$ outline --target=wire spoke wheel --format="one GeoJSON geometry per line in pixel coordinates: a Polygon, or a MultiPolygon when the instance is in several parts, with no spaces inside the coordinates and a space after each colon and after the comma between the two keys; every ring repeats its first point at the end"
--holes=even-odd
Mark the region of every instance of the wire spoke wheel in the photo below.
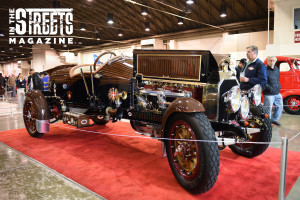
{"type": "Polygon", "coordinates": [[[217,142],[206,142],[194,141],[197,140],[203,140],[216,141],[216,137],[209,121],[203,113],[175,113],[168,121],[165,133],[165,138],[169,138],[165,142],[169,164],[176,179],[182,187],[194,194],[198,194],[203,193],[211,189],[216,182],[219,170],[219,151],[217,142]]]}
{"type": "Polygon", "coordinates": [[[36,130],[36,115],[33,105],[31,101],[26,101],[26,103],[24,105],[24,121],[28,131],[31,133],[34,133],[36,130]]]}
{"type": "Polygon", "coordinates": [[[187,141],[185,140],[196,140],[195,134],[194,133],[189,125],[183,121],[179,120],[172,124],[170,139],[176,139],[174,140],[169,140],[170,144],[172,157],[175,163],[175,166],[177,170],[185,179],[189,180],[193,179],[198,172],[199,170],[200,160],[200,156],[199,149],[196,143],[197,142],[187,141]],[[183,140],[178,140],[181,139],[183,140]]]}
{"type": "MultiPolygon", "coordinates": [[[[272,127],[271,122],[269,118],[265,118],[267,119],[259,119],[259,121],[255,120],[250,123],[251,124],[252,124],[251,128],[259,128],[260,130],[259,132],[248,134],[248,139],[244,139],[237,137],[241,142],[270,142],[272,137],[272,127]]],[[[260,155],[268,148],[269,144],[264,144],[244,143],[238,143],[233,145],[229,145],[230,149],[235,153],[242,156],[252,158],[250,157],[255,157],[260,155]]],[[[267,113],[266,109],[264,107],[260,106],[259,105],[259,109],[260,109],[262,113],[267,113]]]]}
{"type": "Polygon", "coordinates": [[[43,136],[44,135],[43,133],[39,133],[36,128],[37,110],[34,105],[31,99],[27,98],[28,99],[25,99],[23,110],[23,117],[25,126],[29,134],[33,137],[38,138],[43,136]]]}

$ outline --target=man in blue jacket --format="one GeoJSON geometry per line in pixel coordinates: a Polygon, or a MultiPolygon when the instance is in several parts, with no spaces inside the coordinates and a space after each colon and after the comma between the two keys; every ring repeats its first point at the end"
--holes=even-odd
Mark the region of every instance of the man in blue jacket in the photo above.
{"type": "Polygon", "coordinates": [[[44,91],[49,91],[49,77],[47,73],[48,72],[43,72],[43,76],[44,75],[42,79],[44,86],[44,91]]]}
{"type": "Polygon", "coordinates": [[[255,46],[251,46],[247,47],[247,57],[249,61],[248,60],[247,66],[243,68],[241,73],[240,76],[240,80],[241,84],[240,85],[241,90],[247,90],[251,88],[257,84],[260,84],[261,87],[264,88],[267,82],[267,72],[266,67],[262,61],[258,58],[257,59],[258,52],[258,48],[255,46]]]}
{"type": "Polygon", "coordinates": [[[280,74],[279,70],[275,65],[277,59],[275,56],[272,56],[268,57],[267,73],[268,79],[267,84],[263,91],[264,97],[264,105],[267,109],[269,115],[272,120],[272,124],[274,124],[278,126],[281,126],[278,122],[282,114],[283,106],[283,101],[282,96],[280,93],[281,86],[280,81],[280,74]],[[274,112],[272,117],[271,113],[272,115],[272,109],[273,103],[275,107],[274,112]]]}

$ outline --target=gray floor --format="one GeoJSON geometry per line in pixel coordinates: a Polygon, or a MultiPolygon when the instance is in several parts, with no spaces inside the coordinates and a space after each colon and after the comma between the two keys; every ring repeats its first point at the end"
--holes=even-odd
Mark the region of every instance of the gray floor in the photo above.
{"type": "MultiPolygon", "coordinates": [[[[100,196],[92,192],[80,185],[67,178],[35,160],[9,147],[2,143],[0,143],[0,199],[103,199],[100,196]]],[[[283,112],[280,122],[282,126],[280,127],[273,127],[273,133],[272,142],[280,142],[282,137],[287,137],[290,139],[300,132],[300,116],[290,115],[283,112]]],[[[1,101],[0,103],[0,131],[24,128],[24,126],[21,112],[18,109],[11,113],[5,113],[1,108],[1,101]]],[[[286,199],[290,200],[299,199],[300,193],[300,176],[286,199]]],[[[290,140],[288,147],[289,150],[300,152],[300,135],[291,141],[290,140]]],[[[8,98],[8,102],[17,107],[16,99],[8,98]]],[[[277,148],[281,148],[280,144],[271,144],[270,146],[277,148]]]]}
{"type": "MultiPolygon", "coordinates": [[[[51,200],[55,199],[60,200],[75,199],[73,200],[80,199],[89,200],[104,199],[104,198],[62,175],[43,164],[0,142],[0,199],[3,200],[43,200],[47,199],[51,200]]],[[[7,98],[7,102],[0,102],[0,131],[24,128],[24,125],[21,111],[18,107],[17,103],[15,98],[7,98]],[[9,102],[10,109],[3,109],[3,105],[7,106],[9,102]]]]}

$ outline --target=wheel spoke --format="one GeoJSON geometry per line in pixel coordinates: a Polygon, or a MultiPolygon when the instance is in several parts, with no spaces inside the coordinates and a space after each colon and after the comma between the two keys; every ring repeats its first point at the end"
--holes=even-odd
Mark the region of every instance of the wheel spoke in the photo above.
{"type": "Polygon", "coordinates": [[[199,166],[198,158],[199,154],[197,153],[198,149],[197,144],[196,142],[185,141],[191,139],[195,139],[195,136],[193,131],[189,125],[182,121],[182,123],[174,123],[172,127],[170,137],[176,139],[182,139],[183,141],[178,140],[174,141],[170,141],[170,145],[173,157],[173,160],[175,165],[177,169],[184,178],[191,179],[196,173],[194,173],[195,169],[199,170],[199,166]]]}

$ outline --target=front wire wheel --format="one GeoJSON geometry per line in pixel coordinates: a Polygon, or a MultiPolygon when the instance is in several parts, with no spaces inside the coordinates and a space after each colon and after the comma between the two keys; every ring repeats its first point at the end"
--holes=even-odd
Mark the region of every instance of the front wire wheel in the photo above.
{"type": "Polygon", "coordinates": [[[32,137],[39,138],[43,136],[45,134],[43,133],[39,133],[36,128],[36,126],[37,110],[35,107],[31,99],[27,98],[24,103],[23,110],[23,117],[25,126],[28,132],[32,137]]]}
{"type": "Polygon", "coordinates": [[[175,177],[182,187],[195,194],[198,194],[206,192],[212,188],[216,181],[219,171],[219,157],[218,144],[215,142],[205,142],[187,141],[190,140],[203,140],[216,141],[215,135],[210,123],[203,113],[185,114],[187,113],[177,113],[170,118],[165,135],[169,140],[165,141],[169,164],[175,177]]]}

